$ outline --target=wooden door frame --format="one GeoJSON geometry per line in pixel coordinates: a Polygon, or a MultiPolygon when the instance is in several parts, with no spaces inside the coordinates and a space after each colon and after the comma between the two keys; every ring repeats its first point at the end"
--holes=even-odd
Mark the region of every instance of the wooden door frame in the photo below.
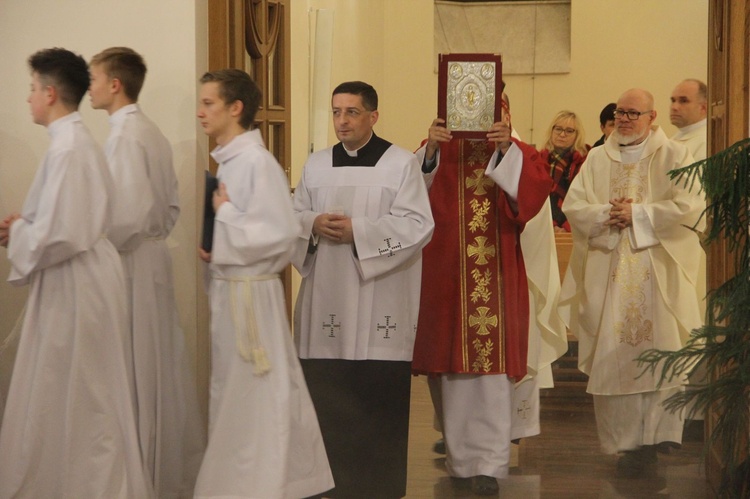
{"type": "MultiPolygon", "coordinates": [[[[708,132],[707,143],[709,156],[717,153],[738,141],[748,137],[750,116],[750,100],[748,92],[750,77],[750,0],[709,0],[708,31],[708,132]]],[[[734,257],[730,255],[726,241],[720,240],[709,246],[707,254],[707,290],[715,289],[734,275],[734,257]]],[[[708,449],[706,463],[706,476],[714,491],[718,490],[724,471],[724,467],[716,445],[708,449]]],[[[710,408],[706,415],[706,441],[709,441],[716,415],[710,408]]]]}

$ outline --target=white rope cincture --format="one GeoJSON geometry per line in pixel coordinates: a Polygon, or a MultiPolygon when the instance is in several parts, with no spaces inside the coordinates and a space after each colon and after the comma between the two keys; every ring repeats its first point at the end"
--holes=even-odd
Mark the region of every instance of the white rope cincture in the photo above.
{"type": "Polygon", "coordinates": [[[228,281],[230,285],[230,297],[232,320],[235,329],[237,348],[240,355],[244,360],[252,363],[254,367],[254,374],[260,376],[270,371],[271,367],[265,351],[258,337],[257,323],[252,296],[251,282],[278,279],[278,274],[266,274],[264,275],[237,277],[214,277],[218,280],[228,281]],[[242,332],[239,326],[242,321],[241,313],[242,309],[239,304],[238,288],[242,284],[246,331],[242,332]]]}

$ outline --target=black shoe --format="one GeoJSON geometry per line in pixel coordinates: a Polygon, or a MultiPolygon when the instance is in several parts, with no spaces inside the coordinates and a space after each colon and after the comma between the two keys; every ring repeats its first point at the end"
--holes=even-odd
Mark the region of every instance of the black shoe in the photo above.
{"type": "Polygon", "coordinates": [[[472,478],[462,477],[458,477],[450,476],[450,480],[453,487],[460,490],[468,490],[471,488],[472,478]]]}
{"type": "Polygon", "coordinates": [[[658,459],[656,446],[651,445],[649,446],[643,446],[635,450],[625,451],[617,463],[617,476],[623,478],[634,478],[644,476],[651,472],[655,471],[655,466],[658,459]]]}
{"type": "Polygon", "coordinates": [[[479,475],[471,478],[471,489],[474,494],[484,496],[497,495],[499,491],[499,486],[496,478],[484,475],[479,475]]]}
{"type": "Polygon", "coordinates": [[[446,447],[444,439],[438,439],[433,446],[432,450],[436,453],[445,455],[446,453],[446,447]]]}

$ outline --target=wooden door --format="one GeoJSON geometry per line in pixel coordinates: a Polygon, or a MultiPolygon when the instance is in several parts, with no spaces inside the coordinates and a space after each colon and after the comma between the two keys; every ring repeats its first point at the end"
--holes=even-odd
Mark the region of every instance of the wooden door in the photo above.
{"type": "MultiPolygon", "coordinates": [[[[713,155],[738,141],[748,137],[748,117],[750,100],[748,96],[748,79],[750,68],[747,61],[750,54],[750,32],[748,28],[750,19],[750,0],[709,0],[708,93],[709,104],[708,115],[708,154],[713,155]]],[[[707,285],[709,290],[716,288],[733,276],[734,255],[729,255],[726,241],[718,241],[709,247],[707,258],[707,285]]],[[[723,466],[717,448],[711,447],[707,457],[707,477],[716,491],[722,476],[723,466]]],[[[715,412],[709,410],[706,419],[706,430],[709,437],[716,418],[715,412]]],[[[721,376],[720,372],[712,376],[721,376]]]]}

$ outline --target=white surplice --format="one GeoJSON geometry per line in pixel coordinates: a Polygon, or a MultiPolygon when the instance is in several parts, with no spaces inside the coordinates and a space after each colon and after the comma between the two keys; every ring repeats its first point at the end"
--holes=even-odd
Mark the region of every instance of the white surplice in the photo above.
{"type": "Polygon", "coordinates": [[[671,137],[671,140],[684,144],[689,150],[695,161],[704,160],[707,156],[707,119],[704,119],[690,125],[680,128],[676,134],[671,137]]]}
{"type": "Polygon", "coordinates": [[[8,256],[13,268],[8,280],[15,285],[30,284],[29,297],[0,438],[0,499],[21,497],[132,498],[151,497],[152,491],[142,466],[127,375],[125,350],[127,341],[125,287],[120,259],[114,247],[105,237],[110,221],[113,186],[103,154],[82,122],[77,111],[49,124],[50,146],[23,205],[22,217],[12,225],[8,256]]]}
{"type": "Polygon", "coordinates": [[[211,155],[219,162],[218,180],[226,186],[230,202],[223,203],[216,214],[210,275],[211,329],[212,362],[208,445],[195,489],[195,497],[272,498],[297,498],[311,496],[333,488],[333,482],[316,416],[293,345],[288,323],[282,284],[278,275],[288,264],[293,244],[300,228],[294,217],[287,181],[279,164],[265,148],[259,130],[252,130],[236,137],[229,143],[214,150],[211,155]]]}
{"type": "Polygon", "coordinates": [[[306,163],[294,196],[294,208],[303,229],[297,237],[293,263],[303,277],[295,312],[295,338],[300,358],[411,361],[418,317],[421,276],[421,249],[429,242],[434,226],[427,193],[416,156],[392,144],[373,166],[333,166],[333,147],[312,154],[306,163]],[[339,244],[324,238],[314,238],[312,232],[313,223],[318,214],[337,211],[351,218],[355,244],[339,244]]]}
{"type": "Polygon", "coordinates": [[[121,108],[110,116],[111,131],[105,146],[105,153],[115,184],[113,223],[107,234],[120,253],[124,267],[132,332],[132,361],[137,420],[142,458],[159,497],[191,497],[205,446],[205,432],[197,401],[197,387],[186,350],[183,332],[179,325],[174,292],[171,256],[165,240],[175,225],[179,214],[178,185],[172,162],[172,151],[169,142],[154,123],[143,114],[136,103],[121,108]]]}

